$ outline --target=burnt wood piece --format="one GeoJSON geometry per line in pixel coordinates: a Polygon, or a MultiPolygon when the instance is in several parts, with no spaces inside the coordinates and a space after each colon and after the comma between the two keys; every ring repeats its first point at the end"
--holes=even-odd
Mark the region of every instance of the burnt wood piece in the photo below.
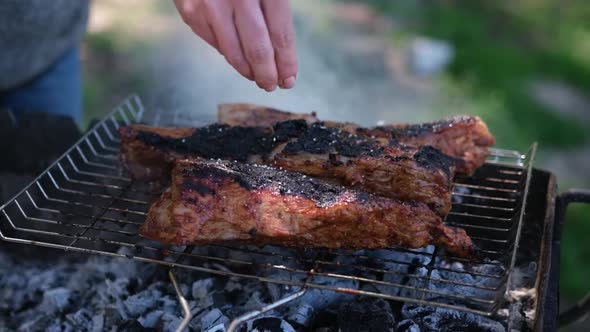
{"type": "Polygon", "coordinates": [[[148,238],[172,245],[204,244],[222,242],[236,242],[259,245],[282,245],[295,247],[350,248],[384,248],[394,246],[418,248],[432,244],[446,248],[449,252],[462,257],[473,256],[473,243],[464,230],[443,225],[441,218],[423,203],[412,201],[402,201],[373,195],[317,180],[298,173],[281,170],[266,166],[224,161],[210,161],[178,160],[172,174],[171,187],[151,207],[145,222],[140,231],[148,238]]]}

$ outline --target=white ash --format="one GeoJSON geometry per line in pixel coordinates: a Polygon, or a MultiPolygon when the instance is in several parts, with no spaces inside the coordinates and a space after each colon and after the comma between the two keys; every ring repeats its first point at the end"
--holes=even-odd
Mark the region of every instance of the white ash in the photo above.
{"type": "Polygon", "coordinates": [[[61,287],[51,289],[44,292],[42,302],[40,306],[41,310],[48,314],[53,314],[59,312],[63,312],[70,306],[71,302],[72,293],[69,289],[61,287]]]}
{"type": "Polygon", "coordinates": [[[402,326],[398,326],[398,330],[403,331],[409,331],[416,330],[416,326],[421,331],[437,331],[441,330],[448,331],[468,331],[503,332],[507,330],[502,324],[492,319],[471,313],[467,312],[461,312],[444,308],[437,308],[412,304],[405,304],[402,308],[402,317],[406,318],[404,325],[405,329],[401,329],[402,326]]]}
{"type": "Polygon", "coordinates": [[[310,326],[312,320],[316,309],[311,305],[304,303],[295,306],[291,306],[287,314],[288,320],[306,328],[310,326]]]}
{"type": "MultiPolygon", "coordinates": [[[[82,255],[64,255],[62,251],[52,251],[47,259],[17,258],[0,250],[0,330],[45,331],[63,331],[86,330],[90,331],[155,329],[161,331],[173,331],[182,320],[182,312],[167,274],[167,269],[158,265],[140,263],[134,260],[82,255]]],[[[370,250],[330,252],[295,251],[290,249],[270,247],[263,250],[267,254],[247,255],[231,249],[204,247],[196,250],[205,254],[229,257],[251,262],[250,267],[263,277],[298,283],[312,282],[319,285],[366,291],[378,291],[399,296],[420,296],[407,287],[417,287],[447,294],[461,294],[468,297],[488,298],[492,295],[485,290],[435,281],[428,282],[428,277],[493,287],[494,283],[485,277],[473,275],[467,272],[502,274],[504,269],[495,262],[476,265],[463,264],[439,259],[432,261],[433,246],[411,252],[394,252],[386,250],[370,250]],[[351,274],[392,283],[388,286],[349,279],[328,277],[329,273],[351,274]],[[327,276],[295,272],[312,270],[327,276]],[[317,261],[327,262],[313,265],[317,261]]],[[[376,324],[385,321],[401,331],[422,331],[437,325],[459,327],[451,318],[464,321],[468,328],[480,327],[485,331],[503,331],[504,326],[490,318],[455,311],[381,300],[377,303],[370,297],[364,308],[371,308],[388,303],[389,310],[385,316],[374,315],[369,309],[363,314],[362,307],[348,305],[367,298],[310,287],[304,296],[286,305],[255,318],[241,328],[245,331],[275,327],[283,331],[332,331],[343,330],[341,325],[356,326],[349,320],[345,322],[345,318],[364,317],[376,324]],[[349,317],[337,316],[345,309],[355,313],[349,317]]],[[[180,269],[176,272],[179,285],[188,300],[193,317],[189,325],[191,331],[225,331],[231,320],[245,313],[262,307],[301,290],[301,287],[263,282],[254,279],[230,278],[180,269]]],[[[253,273],[238,265],[204,264],[204,266],[231,272],[253,273]]],[[[529,315],[529,306],[513,306],[505,310],[512,315],[529,315]]],[[[515,303],[527,302],[530,292],[513,292],[515,303]]],[[[535,267],[527,267],[515,280],[522,283],[528,280],[526,276],[535,267]]],[[[451,304],[461,304],[458,299],[445,301],[451,304]]],[[[444,300],[426,295],[426,299],[438,301],[444,300]]]]}
{"type": "Polygon", "coordinates": [[[263,332],[271,331],[274,332],[296,332],[292,325],[285,321],[277,317],[267,316],[269,317],[258,317],[258,318],[248,322],[243,326],[240,331],[263,332]]]}
{"type": "Polygon", "coordinates": [[[338,309],[339,331],[343,332],[368,331],[394,331],[395,323],[395,318],[390,304],[386,301],[382,299],[366,298],[342,304],[338,309]]]}
{"type": "Polygon", "coordinates": [[[511,280],[512,288],[521,288],[525,287],[533,282],[532,278],[536,275],[538,266],[536,262],[532,262],[525,266],[515,266],[512,272],[511,276],[511,280]]]}
{"type": "Polygon", "coordinates": [[[511,277],[511,289],[508,290],[505,295],[505,299],[509,305],[508,310],[508,315],[513,317],[518,314],[522,319],[518,320],[517,323],[522,321],[521,325],[525,325],[532,329],[536,317],[536,313],[534,309],[537,299],[536,289],[534,288],[535,284],[533,277],[536,275],[538,267],[536,262],[532,262],[525,266],[517,266],[513,269],[511,277]]]}
{"type": "Polygon", "coordinates": [[[206,314],[200,318],[201,329],[206,331],[217,329],[217,326],[223,325],[229,321],[229,318],[224,315],[220,310],[215,308],[211,310],[206,314]]]}
{"type": "Polygon", "coordinates": [[[429,286],[430,289],[443,290],[449,294],[459,294],[466,297],[475,297],[487,300],[493,300],[496,295],[496,289],[503,283],[502,279],[494,276],[500,276],[504,274],[504,268],[497,262],[490,262],[495,264],[479,264],[472,268],[468,269],[460,263],[451,263],[443,262],[441,265],[449,268],[447,269],[433,270],[431,274],[432,281],[429,286]],[[467,273],[468,272],[476,272],[482,274],[491,275],[489,276],[467,273]]]}

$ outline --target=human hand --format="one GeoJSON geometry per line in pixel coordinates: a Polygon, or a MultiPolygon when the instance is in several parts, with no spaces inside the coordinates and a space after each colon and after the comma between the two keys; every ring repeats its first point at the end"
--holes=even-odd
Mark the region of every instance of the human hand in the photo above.
{"type": "Polygon", "coordinates": [[[259,87],[269,92],[275,90],[277,86],[287,89],[292,88],[295,84],[298,68],[298,63],[295,45],[295,34],[293,26],[293,19],[288,0],[173,0],[184,22],[199,36],[220,52],[225,58],[241,75],[256,82],[259,87]]]}

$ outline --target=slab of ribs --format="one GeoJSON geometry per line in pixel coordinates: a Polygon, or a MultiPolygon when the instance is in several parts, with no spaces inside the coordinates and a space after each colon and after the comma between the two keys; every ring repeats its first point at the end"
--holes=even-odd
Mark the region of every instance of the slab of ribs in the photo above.
{"type": "Polygon", "coordinates": [[[237,242],[261,245],[269,244],[302,247],[343,248],[382,248],[394,246],[417,248],[435,244],[458,256],[467,257],[473,254],[473,244],[464,230],[445,226],[440,217],[424,204],[413,201],[403,201],[369,194],[311,178],[300,173],[287,171],[267,166],[226,161],[188,160],[178,160],[172,172],[170,188],[152,206],[141,231],[144,236],[174,245],[205,244],[216,242],[237,242]]]}
{"type": "Polygon", "coordinates": [[[469,256],[472,252],[471,240],[463,230],[444,226],[442,220],[451,208],[452,181],[456,172],[470,174],[483,164],[494,139],[483,122],[477,117],[457,117],[433,123],[417,125],[394,125],[366,128],[350,123],[319,121],[315,114],[297,114],[249,104],[224,104],[219,109],[219,123],[199,128],[167,128],[133,125],[121,128],[121,159],[133,178],[142,180],[173,181],[170,188],[152,207],[141,233],[148,238],[175,245],[198,244],[227,241],[309,247],[344,248],[422,247],[428,244],[438,245],[459,256],[469,256]],[[314,187],[313,194],[305,190],[314,187]]]}
{"type": "Polygon", "coordinates": [[[454,171],[452,158],[429,146],[415,148],[393,143],[386,144],[374,139],[353,135],[336,128],[327,127],[320,123],[308,124],[302,120],[291,120],[275,124],[274,127],[240,127],[217,124],[201,128],[185,129],[165,129],[136,125],[121,129],[123,158],[128,168],[136,178],[151,179],[155,177],[168,176],[175,160],[181,158],[191,158],[222,159],[271,165],[313,176],[329,178],[347,185],[383,196],[424,202],[442,214],[447,213],[450,208],[452,176],[454,171]]]}
{"type": "MultiPolygon", "coordinates": [[[[495,144],[495,139],[483,121],[478,116],[457,116],[434,122],[418,124],[392,124],[370,128],[364,128],[353,123],[342,123],[331,121],[324,121],[325,125],[338,128],[356,135],[379,139],[392,140],[411,146],[432,146],[446,154],[455,158],[455,164],[457,172],[469,175],[484,164],[485,160],[489,153],[487,149],[495,144]]],[[[224,124],[235,126],[271,126],[279,122],[296,119],[304,120],[309,123],[320,122],[315,113],[292,113],[263,106],[248,104],[221,104],[218,110],[218,122],[224,124]]]]}

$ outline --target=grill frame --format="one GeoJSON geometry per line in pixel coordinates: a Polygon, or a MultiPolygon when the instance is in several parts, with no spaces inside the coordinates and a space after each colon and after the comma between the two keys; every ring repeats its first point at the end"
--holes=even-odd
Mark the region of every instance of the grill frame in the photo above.
{"type": "MultiPolygon", "coordinates": [[[[488,276],[502,281],[488,290],[493,291],[493,300],[472,298],[444,293],[440,294],[429,288],[431,282],[449,282],[456,286],[478,288],[477,284],[466,285],[450,280],[433,279],[431,274],[434,268],[446,270],[437,264],[449,259],[432,246],[425,250],[391,249],[391,252],[401,252],[405,255],[427,256],[429,262],[419,267],[427,269],[427,276],[406,274],[402,276],[423,280],[426,286],[421,288],[404,285],[394,285],[398,290],[404,289],[415,294],[402,296],[327,285],[314,281],[314,279],[335,278],[386,286],[387,282],[339,273],[322,272],[326,265],[332,264],[338,269],[349,268],[338,261],[339,257],[351,256],[346,252],[340,254],[318,249],[310,259],[305,253],[288,256],[279,251],[217,245],[208,247],[242,251],[245,256],[263,256],[262,260],[281,259],[288,258],[309,267],[305,270],[284,264],[241,262],[233,258],[215,257],[204,257],[202,248],[168,248],[140,238],[124,227],[138,227],[146,212],[120,208],[118,204],[141,204],[136,196],[156,198],[157,194],[151,193],[149,184],[135,183],[125,176],[121,168],[117,166],[118,140],[116,130],[121,125],[147,120],[150,124],[160,125],[167,120],[186,122],[186,117],[176,112],[164,117],[162,112],[146,113],[140,99],[135,95],[126,100],[86,134],[60,158],[13,198],[0,207],[0,237],[7,241],[103,255],[131,258],[142,261],[233,277],[255,278],[262,282],[271,282],[296,287],[296,289],[317,288],[354,294],[381,297],[385,299],[436,306],[492,316],[505,305],[504,297],[513,287],[511,279],[516,260],[527,201],[536,144],[525,154],[509,150],[494,149],[492,157],[475,178],[460,178],[455,188],[467,188],[472,190],[505,192],[501,197],[492,197],[498,206],[475,205],[455,202],[449,223],[456,219],[476,241],[488,241],[502,246],[511,242],[513,247],[502,275],[488,276]],[[300,279],[286,278],[280,279],[234,271],[236,263],[277,270],[291,275],[298,274],[300,279]],[[464,209],[495,210],[498,215],[509,213],[506,202],[514,202],[513,216],[508,218],[491,218],[487,221],[470,213],[456,211],[456,206],[464,206],[464,209]],[[107,223],[125,224],[118,232],[139,241],[134,243],[104,239],[102,232],[115,232],[102,227],[107,223]],[[489,233],[515,232],[510,240],[477,237],[481,233],[489,233]],[[445,303],[450,299],[487,305],[484,309],[445,303]],[[519,178],[492,178],[501,171],[519,178]],[[64,220],[47,219],[43,214],[59,214],[64,220]],[[216,263],[198,265],[193,263],[200,259],[212,260],[216,263]],[[508,229],[488,225],[497,222],[511,225],[508,229]],[[429,296],[443,296],[443,302],[433,301],[429,296]],[[36,236],[11,236],[12,231],[36,236]],[[69,201],[62,198],[74,195],[79,198],[75,201],[69,201]],[[49,203],[47,207],[38,201],[39,197],[49,203]],[[68,206],[68,210],[58,209],[60,205],[68,206]],[[71,189],[80,185],[87,190],[71,189]],[[516,191],[511,188],[515,185],[523,188],[516,191]],[[30,214],[31,210],[38,212],[41,216],[30,214]],[[120,247],[131,249],[121,253],[120,247]],[[68,220],[71,213],[76,222],[68,220]],[[90,211],[80,216],[78,211],[90,211]],[[486,178],[482,183],[478,176],[486,178]],[[116,214],[126,217],[117,219],[116,214]],[[71,230],[82,229],[74,234],[71,230]],[[516,198],[512,198],[511,193],[516,193],[516,198]],[[55,197],[55,192],[63,196],[55,197]],[[475,217],[476,223],[470,223],[475,217]]],[[[471,192],[454,194],[454,199],[460,198],[481,199],[471,192]]],[[[355,261],[384,261],[368,255],[356,256],[355,261]]],[[[410,265],[410,262],[389,261],[395,266],[410,265]]],[[[449,273],[469,273],[454,270],[450,264],[449,273]]],[[[397,273],[383,268],[379,273],[397,273]]],[[[470,263],[455,257],[454,262],[470,263]]],[[[497,251],[497,256],[507,254],[497,251]]]]}

